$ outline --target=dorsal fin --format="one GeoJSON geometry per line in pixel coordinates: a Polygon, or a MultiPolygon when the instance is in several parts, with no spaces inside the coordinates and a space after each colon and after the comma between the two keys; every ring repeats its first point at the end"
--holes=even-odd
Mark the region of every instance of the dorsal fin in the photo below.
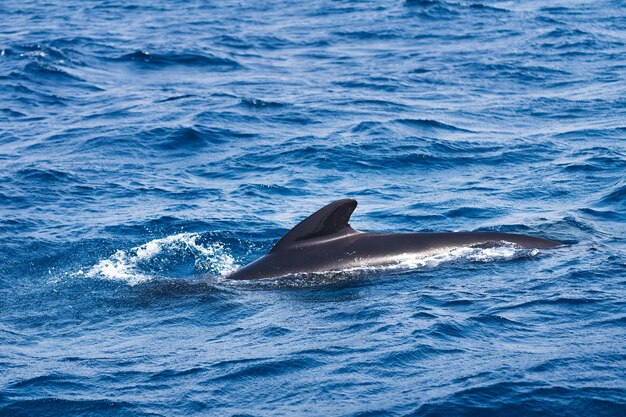
{"type": "Polygon", "coordinates": [[[353,231],[348,222],[357,205],[357,201],[352,199],[343,199],[332,203],[322,208],[299,223],[283,236],[270,251],[270,253],[283,249],[303,240],[332,235],[343,231],[348,232],[353,231]]]}

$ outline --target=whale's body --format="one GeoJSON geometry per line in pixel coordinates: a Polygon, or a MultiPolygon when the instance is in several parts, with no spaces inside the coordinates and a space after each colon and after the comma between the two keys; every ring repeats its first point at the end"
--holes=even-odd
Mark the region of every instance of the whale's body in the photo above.
{"type": "Polygon", "coordinates": [[[443,249],[512,243],[524,248],[546,248],[558,246],[558,242],[524,235],[493,232],[414,233],[376,233],[358,232],[347,223],[357,204],[356,200],[344,199],[327,205],[298,224],[279,240],[268,254],[229,275],[229,279],[259,279],[277,277],[293,274],[316,273],[366,267],[379,267],[395,264],[408,255],[427,254],[443,249]]]}

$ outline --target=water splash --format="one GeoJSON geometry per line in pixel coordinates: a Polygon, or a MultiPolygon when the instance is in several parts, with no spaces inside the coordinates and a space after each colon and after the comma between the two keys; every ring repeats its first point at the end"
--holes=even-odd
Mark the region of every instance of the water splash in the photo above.
{"type": "Polygon", "coordinates": [[[425,256],[415,255],[404,255],[400,260],[393,268],[430,268],[438,266],[442,264],[456,261],[485,262],[507,261],[517,259],[535,256],[540,252],[536,249],[526,249],[512,243],[507,242],[503,242],[496,246],[484,247],[467,247],[451,248],[440,250],[430,253],[425,256]]]}
{"type": "Polygon", "coordinates": [[[123,281],[132,286],[149,281],[159,276],[169,276],[174,275],[181,265],[187,265],[189,261],[193,259],[193,271],[200,271],[225,276],[239,267],[227,248],[220,242],[204,242],[201,235],[193,233],[181,233],[175,235],[153,240],[128,250],[119,250],[107,259],[101,260],[84,273],[84,277],[119,281],[123,281]]]}

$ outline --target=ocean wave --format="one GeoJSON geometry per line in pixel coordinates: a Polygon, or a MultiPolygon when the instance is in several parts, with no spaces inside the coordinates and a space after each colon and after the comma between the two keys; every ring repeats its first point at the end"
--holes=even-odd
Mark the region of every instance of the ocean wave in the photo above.
{"type": "Polygon", "coordinates": [[[254,137],[254,135],[233,131],[228,129],[194,125],[195,126],[177,127],[160,127],[141,132],[138,135],[141,141],[142,146],[164,151],[182,151],[186,150],[195,152],[204,147],[226,143],[239,138],[254,137]]]}
{"type": "Polygon", "coordinates": [[[40,77],[53,77],[57,79],[66,79],[76,81],[85,81],[77,76],[69,73],[68,71],[64,70],[52,65],[34,62],[32,62],[27,64],[24,68],[24,72],[40,77]]]}
{"type": "MultiPolygon", "coordinates": [[[[11,402],[4,407],[0,408],[0,412],[13,416],[58,415],[65,415],[69,414],[80,415],[91,415],[98,414],[107,415],[111,413],[132,413],[137,407],[132,403],[121,401],[114,401],[106,398],[86,400],[66,399],[55,397],[42,397],[36,399],[11,402]]],[[[141,412],[136,415],[143,415],[141,412]]]]}
{"type": "Polygon", "coordinates": [[[461,11],[465,9],[472,11],[483,12],[492,16],[496,12],[496,16],[502,13],[510,12],[510,11],[500,5],[496,6],[483,3],[465,2],[453,2],[441,0],[405,0],[405,5],[428,11],[433,9],[439,13],[445,12],[450,13],[461,11]]]}
{"type": "Polygon", "coordinates": [[[621,183],[615,186],[607,193],[598,200],[598,205],[601,207],[605,207],[609,206],[622,208],[626,208],[626,182],[621,180],[621,183]]]}
{"type": "MultiPolygon", "coordinates": [[[[68,57],[61,49],[48,45],[40,43],[34,44],[25,44],[14,46],[15,52],[19,53],[19,57],[32,58],[49,58],[50,60],[54,60],[58,62],[64,62],[70,59],[68,57]]],[[[8,56],[14,50],[10,49],[6,49],[8,56]]]]}
{"type": "Polygon", "coordinates": [[[13,110],[9,108],[2,108],[1,107],[0,112],[4,115],[11,118],[19,118],[26,117],[27,115],[18,111],[13,110]]]}
{"type": "Polygon", "coordinates": [[[248,98],[244,98],[240,100],[241,106],[257,109],[277,109],[285,107],[285,104],[271,101],[265,101],[260,99],[248,98]]]}
{"type": "Polygon", "coordinates": [[[422,416],[437,416],[444,415],[473,416],[477,414],[494,415],[511,415],[520,412],[531,416],[553,415],[574,416],[579,415],[574,410],[585,409],[593,414],[604,415],[618,415],[623,406],[621,406],[619,389],[588,387],[578,390],[556,384],[547,384],[539,382],[516,379],[516,380],[476,386],[472,386],[441,398],[433,399],[417,408],[413,413],[422,416]],[[487,401],[492,404],[487,411],[484,406],[487,401]],[[538,401],[538,396],[547,400],[538,401]]]}
{"type": "Polygon", "coordinates": [[[164,67],[175,65],[190,66],[196,66],[210,68],[217,70],[221,69],[225,70],[229,70],[241,68],[241,64],[232,59],[207,54],[185,53],[152,53],[145,51],[137,51],[135,52],[126,54],[116,58],[116,61],[123,62],[135,63],[155,68],[164,67]]]}
{"type": "Polygon", "coordinates": [[[43,184],[58,183],[75,183],[81,181],[75,176],[68,172],[62,171],[57,169],[40,167],[30,167],[17,170],[15,173],[16,176],[24,181],[28,182],[32,181],[39,182],[43,184]]]}
{"type": "Polygon", "coordinates": [[[452,131],[469,132],[471,131],[464,129],[448,124],[436,120],[424,119],[398,119],[393,122],[412,127],[417,128],[436,129],[440,129],[452,131]]]}

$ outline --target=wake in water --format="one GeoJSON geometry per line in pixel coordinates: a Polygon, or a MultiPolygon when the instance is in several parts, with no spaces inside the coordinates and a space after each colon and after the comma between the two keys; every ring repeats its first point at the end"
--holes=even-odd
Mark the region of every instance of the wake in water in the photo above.
{"type": "Polygon", "coordinates": [[[111,257],[100,261],[85,272],[81,271],[78,273],[90,278],[123,281],[132,286],[149,281],[157,277],[170,275],[193,260],[193,271],[200,271],[224,277],[238,268],[236,261],[225,246],[220,242],[213,242],[203,243],[200,235],[193,233],[181,233],[175,235],[153,240],[128,250],[118,250],[111,257]]]}
{"type": "MultiPolygon", "coordinates": [[[[201,272],[214,279],[222,280],[241,266],[222,242],[203,242],[201,234],[191,233],[181,233],[154,240],[127,250],[118,250],[108,258],[98,262],[86,271],[79,271],[77,275],[89,278],[120,281],[132,286],[160,278],[170,278],[174,275],[194,274],[201,272]]],[[[346,279],[352,280],[358,276],[394,272],[410,271],[435,268],[443,264],[457,262],[487,262],[506,261],[535,256],[540,252],[536,249],[525,249],[511,243],[503,242],[499,245],[487,247],[466,247],[446,248],[425,254],[408,254],[397,257],[397,262],[390,265],[361,267],[330,271],[287,275],[280,277],[257,280],[268,283],[307,287],[311,285],[320,285],[346,279]]]]}

